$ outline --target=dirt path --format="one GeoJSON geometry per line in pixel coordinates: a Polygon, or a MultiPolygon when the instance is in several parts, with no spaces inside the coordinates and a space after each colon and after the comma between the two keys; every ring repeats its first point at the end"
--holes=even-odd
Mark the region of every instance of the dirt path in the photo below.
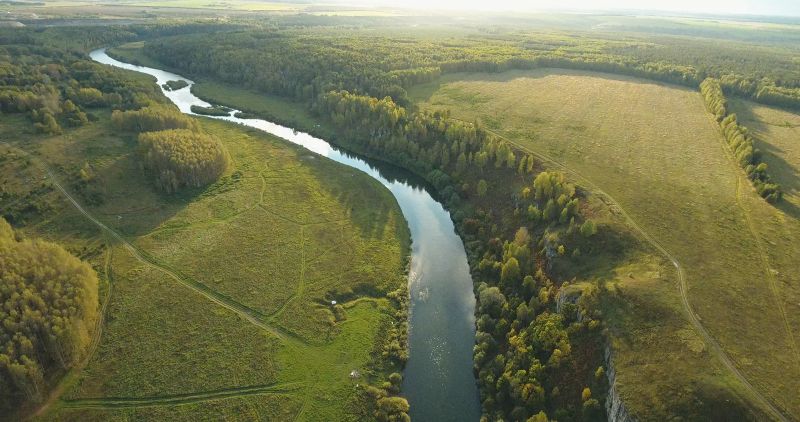
{"type": "Polygon", "coordinates": [[[158,262],[152,257],[129,242],[123,236],[100,221],[82,207],[78,201],[65,189],[48,166],[39,159],[18,148],[11,147],[30,158],[47,174],[51,182],[72,205],[76,210],[122,245],[134,258],[141,262],[157,269],[166,274],[183,285],[202,295],[211,301],[235,313],[251,323],[283,340],[294,336],[277,327],[271,325],[261,320],[261,315],[256,311],[221,294],[209,288],[203,284],[188,277],[181,275],[176,271],[158,262]]]}
{"type": "Polygon", "coordinates": [[[285,383],[240,387],[204,392],[146,397],[129,397],[86,399],[64,400],[64,406],[70,408],[93,408],[98,409],[135,408],[184,404],[223,399],[256,395],[291,393],[303,387],[304,383],[300,382],[285,383]]]}
{"type": "MultiPolygon", "coordinates": [[[[129,242],[120,234],[103,223],[83,208],[79,202],[66,190],[46,163],[24,150],[1,141],[0,142],[28,158],[48,176],[49,180],[72,205],[75,209],[109,236],[123,246],[135,259],[164,273],[186,287],[191,289],[217,304],[235,313],[250,323],[274,335],[285,342],[290,348],[306,342],[294,334],[262,320],[263,316],[256,311],[228,298],[197,281],[193,280],[162,264],[129,242]]],[[[37,409],[31,417],[43,415],[63,394],[69,378],[65,377],[50,394],[44,404],[37,409]]],[[[98,344],[102,330],[102,321],[98,320],[99,325],[93,337],[89,352],[84,360],[69,371],[69,377],[76,376],[85,367],[98,344]]],[[[111,283],[109,279],[109,288],[102,310],[103,315],[110,299],[110,289],[111,283]]],[[[189,394],[185,397],[194,397],[199,394],[189,394]]],[[[93,399],[97,401],[102,401],[107,399],[93,399]]],[[[126,407],[132,407],[137,405],[131,404],[126,407]]],[[[216,397],[227,397],[221,394],[216,397]]],[[[127,402],[134,404],[136,400],[127,402]]],[[[183,403],[177,399],[176,403],[183,403]]],[[[166,404],[172,403],[167,400],[166,404]]],[[[106,265],[110,265],[107,260],[106,265]]],[[[246,389],[251,387],[242,387],[246,389]]]]}
{"type": "Polygon", "coordinates": [[[677,271],[681,301],[688,317],[695,330],[703,339],[709,349],[732,374],[739,380],[752,396],[758,402],[778,420],[783,421],[789,421],[786,415],[774,405],[759,391],[750,383],[744,375],[735,365],[716,340],[709,332],[701,322],[699,317],[691,306],[688,296],[688,284],[684,269],[678,260],[657,240],[642,228],[627,212],[618,201],[585,176],[547,155],[530,149],[512,141],[500,134],[484,128],[488,132],[514,145],[521,150],[534,156],[570,174],[597,195],[605,198],[609,205],[621,214],[629,225],[644,239],[670,261],[677,271]]]}
{"type": "Polygon", "coordinates": [[[800,352],[792,330],[780,292],[779,286],[771,265],[767,251],[753,221],[752,217],[742,201],[743,177],[748,180],[742,173],[741,168],[735,164],[735,157],[729,146],[725,143],[723,138],[722,145],[725,154],[727,155],[737,177],[736,196],[736,202],[746,221],[750,233],[759,252],[759,257],[771,290],[782,319],[783,324],[793,352],[796,363],[800,369],[800,352]]]}

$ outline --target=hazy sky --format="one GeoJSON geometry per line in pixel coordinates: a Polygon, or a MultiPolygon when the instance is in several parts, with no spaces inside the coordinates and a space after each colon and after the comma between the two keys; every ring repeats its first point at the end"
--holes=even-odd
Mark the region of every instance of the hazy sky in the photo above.
{"type": "Polygon", "coordinates": [[[405,0],[390,2],[394,5],[402,5],[415,8],[446,9],[510,10],[525,9],[529,10],[544,9],[581,9],[585,10],[624,9],[675,11],[679,12],[696,13],[782,15],[800,16],[800,0],[405,0]]]}

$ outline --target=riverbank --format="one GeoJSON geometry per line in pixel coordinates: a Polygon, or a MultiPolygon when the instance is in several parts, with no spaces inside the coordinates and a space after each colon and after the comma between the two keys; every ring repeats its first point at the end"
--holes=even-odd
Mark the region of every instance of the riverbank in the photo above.
{"type": "MultiPolygon", "coordinates": [[[[266,121],[221,116],[220,119],[263,130],[306,148],[323,156],[365,172],[385,185],[397,200],[408,222],[412,240],[411,273],[415,275],[409,286],[411,299],[408,362],[405,372],[404,385],[412,396],[426,397],[425,401],[419,400],[411,412],[412,418],[416,412],[425,417],[478,419],[477,392],[470,370],[471,366],[472,339],[474,335],[474,300],[467,261],[461,241],[455,233],[449,215],[427,192],[405,183],[393,175],[392,181],[383,177],[379,170],[362,160],[338,151],[320,139],[266,121]],[[442,342],[447,345],[446,359],[429,359],[433,347],[439,348],[442,342]],[[436,394],[447,398],[449,405],[445,406],[429,397],[436,394]],[[432,344],[433,337],[439,340],[439,344],[432,344]],[[415,321],[427,321],[416,325],[415,321]],[[430,318],[433,313],[439,317],[430,318]]],[[[156,77],[160,84],[162,79],[177,80],[185,78],[166,72],[127,66],[99,52],[94,52],[91,57],[101,62],[148,73],[156,77]]],[[[210,106],[183,90],[165,93],[183,112],[191,112],[191,105],[210,106]]]]}

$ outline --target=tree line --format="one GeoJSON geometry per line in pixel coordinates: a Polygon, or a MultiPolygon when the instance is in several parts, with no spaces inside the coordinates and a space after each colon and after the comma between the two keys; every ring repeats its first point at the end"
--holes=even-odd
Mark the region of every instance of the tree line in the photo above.
{"type": "Polygon", "coordinates": [[[780,185],[773,182],[768,172],[768,165],[761,160],[761,153],[754,145],[754,141],[747,128],[739,124],[735,113],[729,113],[725,96],[719,80],[712,78],[707,78],[701,85],[701,90],[707,109],[714,115],[728,146],[729,146],[738,164],[745,172],[759,195],[771,203],[779,202],[782,198],[782,191],[780,185]]]}
{"type": "Polygon", "coordinates": [[[21,239],[4,219],[0,218],[0,317],[0,389],[3,393],[1,400],[19,403],[23,401],[38,402],[44,398],[47,382],[53,374],[68,369],[83,358],[91,339],[98,314],[98,278],[90,265],[73,256],[56,244],[36,239],[21,239]]]}
{"type": "Polygon", "coordinates": [[[768,54],[760,54],[758,62],[733,51],[723,54],[705,45],[680,44],[680,55],[674,40],[658,40],[665,44],[663,49],[641,48],[648,46],[642,41],[623,47],[611,41],[566,36],[536,39],[524,34],[508,34],[502,37],[474,36],[452,39],[435,35],[406,39],[334,29],[323,33],[293,29],[270,29],[249,28],[243,31],[228,31],[210,34],[192,34],[153,40],[146,44],[145,53],[164,63],[196,75],[204,75],[270,93],[307,101],[332,90],[345,90],[378,98],[389,96],[401,106],[410,106],[407,89],[414,85],[436,80],[441,74],[460,72],[500,72],[515,69],[564,68],[615,73],[698,88],[701,82],[708,77],[718,78],[726,92],[766,104],[800,108],[800,75],[790,64],[768,54]]]}

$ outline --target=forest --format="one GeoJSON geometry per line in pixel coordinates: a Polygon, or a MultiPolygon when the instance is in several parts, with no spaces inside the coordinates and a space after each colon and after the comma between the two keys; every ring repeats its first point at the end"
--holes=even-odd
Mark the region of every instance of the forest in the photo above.
{"type": "Polygon", "coordinates": [[[46,398],[48,381],[56,374],[63,373],[83,358],[96,330],[95,324],[98,317],[98,278],[91,266],[72,255],[56,244],[38,239],[22,239],[4,219],[0,218],[0,293],[2,328],[0,332],[0,397],[5,407],[10,402],[39,402],[46,398]]]}
{"type": "MultiPolygon", "coordinates": [[[[407,86],[436,80],[442,74],[458,72],[500,72],[513,69],[530,69],[552,67],[616,73],[698,88],[706,77],[718,78],[725,92],[766,104],[792,108],[800,108],[800,75],[792,62],[767,54],[752,58],[739,56],[734,60],[705,43],[691,43],[678,40],[657,40],[663,44],[656,48],[644,40],[639,44],[609,40],[512,32],[498,36],[451,38],[445,36],[395,37],[332,29],[327,32],[306,32],[290,29],[253,30],[159,38],[147,44],[146,53],[164,63],[195,75],[204,75],[274,94],[308,100],[330,91],[343,89],[379,98],[389,96],[400,105],[408,107],[407,86]],[[691,54],[678,54],[679,49],[691,54]]],[[[730,55],[735,46],[723,43],[730,55]]]]}
{"type": "Polygon", "coordinates": [[[139,144],[143,150],[143,157],[144,167],[154,175],[157,187],[167,193],[173,193],[184,187],[197,188],[207,185],[217,180],[227,168],[229,158],[220,141],[212,136],[184,129],[174,129],[141,133],[138,137],[139,144]]]}

